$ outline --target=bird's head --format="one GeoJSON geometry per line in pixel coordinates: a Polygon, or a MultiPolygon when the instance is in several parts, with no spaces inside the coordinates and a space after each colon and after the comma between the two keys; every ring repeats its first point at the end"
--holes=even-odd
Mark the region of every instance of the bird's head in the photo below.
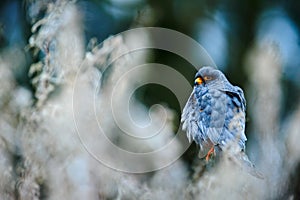
{"type": "Polygon", "coordinates": [[[207,87],[209,89],[219,89],[224,87],[224,84],[228,82],[224,74],[220,71],[212,67],[206,66],[204,67],[203,67],[196,73],[194,81],[194,87],[197,88],[207,87]]]}

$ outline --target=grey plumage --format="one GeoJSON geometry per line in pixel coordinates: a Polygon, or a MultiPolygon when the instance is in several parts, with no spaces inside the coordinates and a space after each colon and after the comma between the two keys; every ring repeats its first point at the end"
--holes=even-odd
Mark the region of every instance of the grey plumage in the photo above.
{"type": "Polygon", "coordinates": [[[203,67],[195,74],[195,84],[192,92],[183,110],[181,120],[183,123],[183,129],[186,130],[189,141],[195,141],[200,146],[199,157],[203,157],[208,154],[209,150],[213,147],[216,147],[222,151],[228,149],[228,145],[237,145],[237,152],[243,154],[239,160],[250,162],[245,164],[248,166],[254,166],[250,161],[244,152],[245,150],[245,143],[247,139],[245,135],[245,121],[246,101],[242,89],[236,86],[234,86],[230,83],[222,72],[211,67],[203,67]]]}

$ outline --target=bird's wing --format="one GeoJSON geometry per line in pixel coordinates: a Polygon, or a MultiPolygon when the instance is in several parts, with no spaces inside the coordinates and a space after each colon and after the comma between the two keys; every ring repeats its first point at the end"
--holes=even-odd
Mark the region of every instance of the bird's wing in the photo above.
{"type": "Polygon", "coordinates": [[[232,86],[230,83],[230,85],[226,84],[224,90],[227,94],[228,95],[234,98],[232,99],[234,104],[236,105],[234,106],[241,108],[245,113],[246,107],[246,102],[243,91],[240,87],[236,86],[232,86]]]}
{"type": "Polygon", "coordinates": [[[245,142],[247,139],[245,135],[245,118],[246,102],[242,89],[236,86],[234,86],[229,89],[225,91],[225,92],[227,96],[227,111],[226,118],[227,122],[224,124],[226,124],[226,128],[223,134],[224,134],[221,138],[221,140],[224,140],[224,138],[237,140],[241,148],[241,149],[245,150],[245,142]]]}

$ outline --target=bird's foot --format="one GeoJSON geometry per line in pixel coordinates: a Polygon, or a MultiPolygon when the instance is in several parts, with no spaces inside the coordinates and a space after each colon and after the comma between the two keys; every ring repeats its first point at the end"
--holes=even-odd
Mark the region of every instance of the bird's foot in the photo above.
{"type": "Polygon", "coordinates": [[[208,152],[205,158],[206,161],[208,162],[212,154],[215,154],[214,146],[212,147],[211,148],[208,152]]]}

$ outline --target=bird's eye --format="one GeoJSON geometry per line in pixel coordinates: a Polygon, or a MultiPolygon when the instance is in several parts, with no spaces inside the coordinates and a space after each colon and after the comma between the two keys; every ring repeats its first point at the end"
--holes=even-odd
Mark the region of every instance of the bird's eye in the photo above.
{"type": "Polygon", "coordinates": [[[213,78],[210,76],[204,76],[204,80],[207,81],[211,80],[213,78]]]}
{"type": "Polygon", "coordinates": [[[198,77],[196,78],[194,83],[196,84],[194,85],[199,85],[203,83],[203,81],[201,77],[198,77]]]}

